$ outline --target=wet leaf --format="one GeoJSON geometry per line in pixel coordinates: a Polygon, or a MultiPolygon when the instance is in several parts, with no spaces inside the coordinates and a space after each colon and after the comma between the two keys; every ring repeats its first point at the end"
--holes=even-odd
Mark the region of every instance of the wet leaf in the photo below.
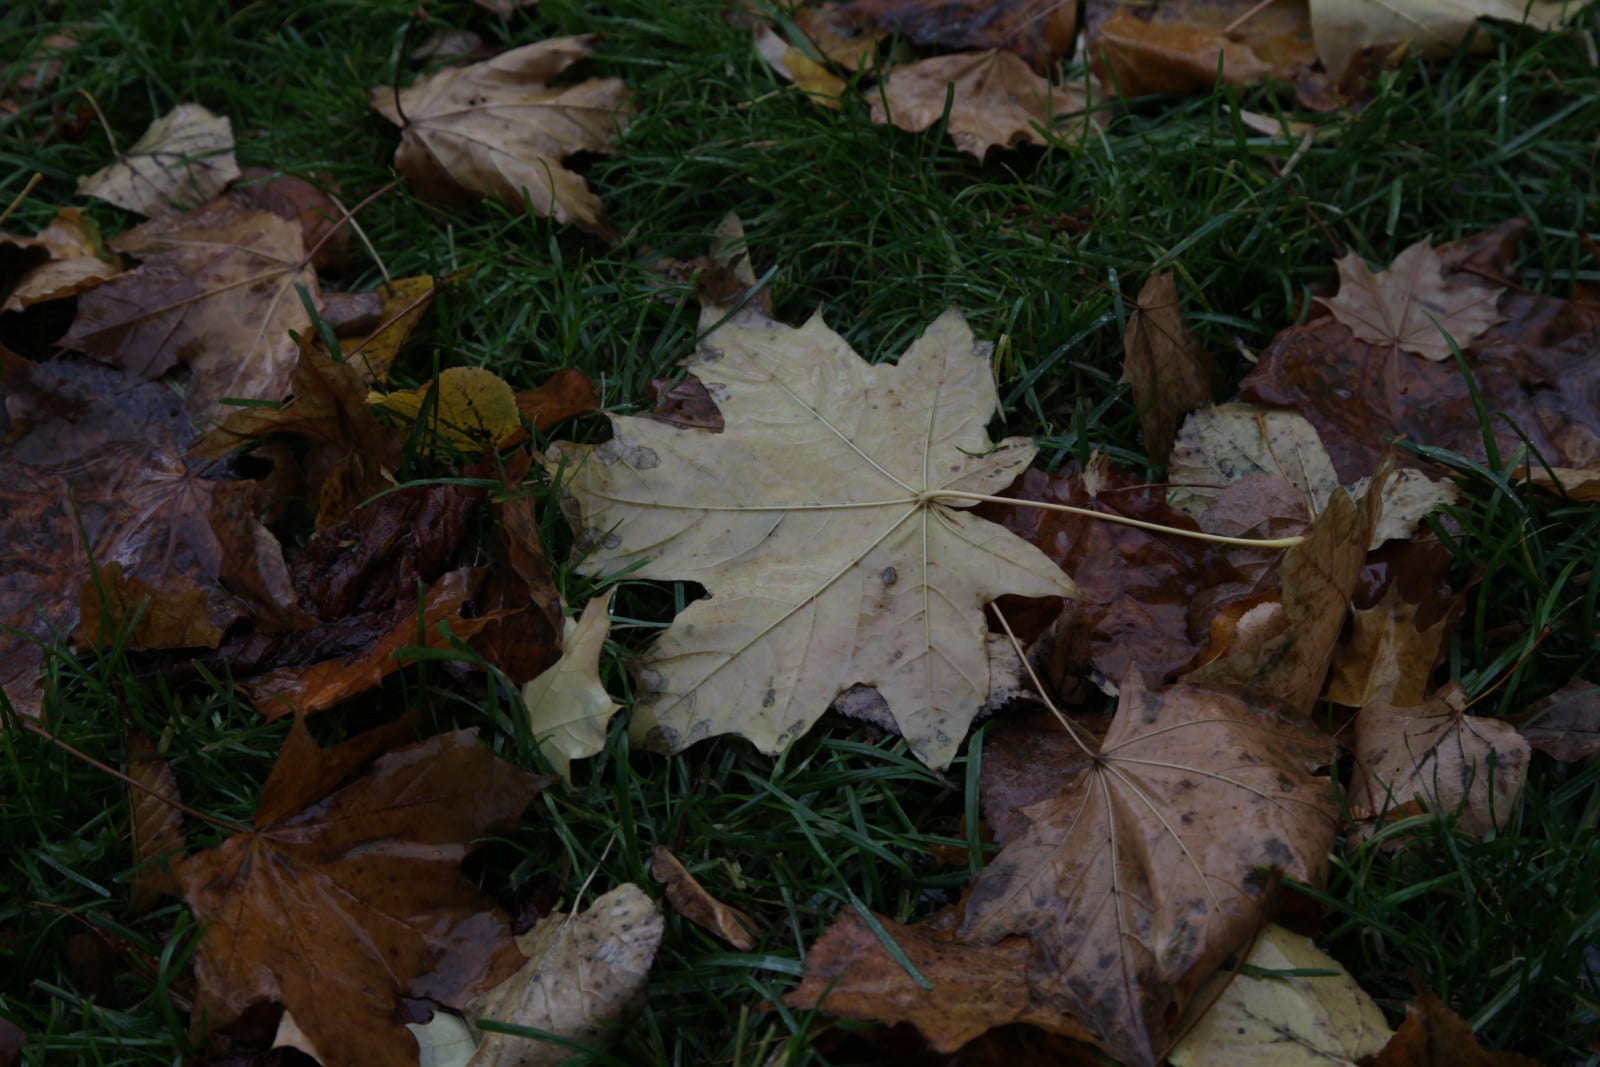
{"type": "Polygon", "coordinates": [[[164,894],[181,895],[181,890],[170,863],[180,858],[186,846],[182,814],[171,802],[179,799],[177,781],[168,763],[141,732],[130,730],[127,743],[128,757],[127,774],[145,789],[129,788],[130,827],[133,847],[133,861],[141,868],[134,878],[128,908],[135,914],[150,910],[164,894]]]}
{"type": "Polygon", "coordinates": [[[678,913],[737,949],[746,952],[754,951],[758,942],[752,932],[759,929],[758,924],[743,912],[714,898],[669,849],[658,845],[652,852],[651,877],[664,885],[669,903],[678,913]]]}
{"type": "Polygon", "coordinates": [[[1425,991],[1408,1006],[1405,1020],[1386,1046],[1376,1054],[1363,1059],[1361,1067],[1538,1067],[1536,1061],[1516,1053],[1487,1051],[1480,1046],[1470,1026],[1433,993],[1425,991]]]}
{"type": "Polygon", "coordinates": [[[615,589],[590,601],[577,622],[567,620],[561,641],[562,654],[558,661],[523,687],[522,697],[533,738],[550,763],[563,778],[571,782],[570,760],[593,756],[603,749],[608,723],[620,706],[611,698],[599,676],[600,657],[610,629],[610,607],[615,589]]]}
{"type": "Polygon", "coordinates": [[[230,119],[214,115],[199,105],[185,103],[154,121],[145,134],[112,164],[78,180],[78,191],[145,216],[159,216],[204,204],[241,175],[233,154],[234,143],[230,119]]]}
{"type": "Polygon", "coordinates": [[[603,573],[631,566],[636,577],[698,581],[712,596],[690,605],[644,655],[633,725],[637,736],[674,751],[717,733],[738,732],[771,753],[805,732],[835,697],[856,683],[877,687],[914,752],[933,767],[947,765],[993,686],[982,607],[998,594],[1070,595],[1072,582],[1034,546],[971,513],[964,500],[938,501],[939,491],[992,492],[1009,483],[1034,455],[1031,441],[990,442],[985,427],[999,405],[987,357],[958,313],[948,311],[895,364],[868,365],[816,316],[798,330],[755,316],[712,332],[693,370],[718,402],[727,424],[721,434],[677,429],[647,418],[612,416],[614,438],[600,447],[554,447],[547,465],[566,470],[582,572],[603,573]]]}
{"type": "Polygon", "coordinates": [[[553,87],[546,83],[592,51],[595,36],[556,38],[517,48],[483,62],[444,70],[420,80],[397,96],[387,85],[369,91],[373,107],[403,130],[394,163],[423,198],[445,205],[490,195],[515,211],[523,208],[525,195],[535,214],[600,230],[601,203],[580,176],[562,166],[562,158],[578,152],[607,152],[625,121],[627,90],[620,78],[590,79],[573,86],[553,87]]]}
{"type": "Polygon", "coordinates": [[[1373,274],[1359,254],[1352,251],[1337,262],[1342,284],[1337,295],[1323,301],[1336,318],[1369,344],[1390,345],[1435,361],[1451,360],[1450,340],[1463,351],[1501,318],[1496,309],[1503,288],[1483,286],[1458,277],[1451,285],[1446,282],[1439,253],[1425,240],[1403,250],[1386,270],[1373,274]]]}
{"type": "Polygon", "coordinates": [[[257,802],[256,828],[182,862],[176,870],[188,902],[206,931],[194,961],[198,991],[195,1018],[212,1027],[225,1026],[254,1004],[276,1001],[289,1010],[330,1067],[342,1065],[415,1065],[417,1045],[397,1017],[401,996],[423,996],[458,1006],[517,967],[506,917],[462,875],[458,865],[484,836],[509,832],[544,780],[496,759],[469,730],[449,733],[384,754],[366,773],[342,785],[348,775],[373,755],[374,739],[363,735],[335,749],[321,750],[297,721],[257,802]]]}
{"type": "Polygon", "coordinates": [[[1209,402],[1221,376],[1218,366],[1183,324],[1173,272],[1167,271],[1153,274],[1138,294],[1138,307],[1130,317],[1124,339],[1125,359],[1122,378],[1130,384],[1144,434],[1147,455],[1160,464],[1171,452],[1178,427],[1187,413],[1209,402]]]}
{"type": "Polygon", "coordinates": [[[546,382],[536,388],[518,392],[515,397],[516,408],[522,418],[532,424],[537,431],[546,432],[567,419],[598,410],[600,405],[599,396],[590,378],[582,372],[572,368],[562,368],[554,373],[546,382]]]}
{"type": "Polygon", "coordinates": [[[1576,679],[1529,710],[1527,724],[1522,727],[1522,735],[1532,747],[1560,761],[1575,762],[1600,752],[1600,687],[1582,679],[1576,679]]]}

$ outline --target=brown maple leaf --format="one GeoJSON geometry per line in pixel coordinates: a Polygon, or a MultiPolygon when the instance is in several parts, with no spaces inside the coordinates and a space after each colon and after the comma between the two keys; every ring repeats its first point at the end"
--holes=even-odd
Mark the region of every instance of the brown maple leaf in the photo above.
{"type": "Polygon", "coordinates": [[[1496,308],[1503,289],[1484,286],[1464,277],[1447,283],[1439,254],[1425,239],[1404,249],[1384,271],[1373,273],[1359,254],[1353,251],[1337,261],[1342,286],[1336,296],[1322,300],[1333,314],[1363,340],[1376,345],[1390,345],[1438,362],[1452,359],[1450,340],[1462,351],[1494,324],[1502,320],[1496,308]]]}
{"type": "Polygon", "coordinates": [[[216,116],[197,104],[184,103],[154,121],[141,138],[111,164],[78,180],[78,192],[99,198],[141,215],[155,216],[205,203],[241,175],[235,159],[231,121],[225,116],[216,116]]]}
{"type": "Polygon", "coordinates": [[[1057,796],[1023,810],[1030,823],[990,864],[973,884],[959,938],[982,946],[1023,934],[1033,942],[1027,977],[1032,992],[1083,1023],[1112,1055],[1129,1064],[1159,1063],[1169,1043],[1168,1029],[1196,988],[1228,955],[1246,943],[1267,915],[1273,872],[1314,884],[1322,879],[1336,824],[1336,807],[1328,783],[1310,772],[1330,757],[1328,740],[1286,715],[1216,688],[1182,685],[1147,692],[1135,677],[1125,683],[1116,718],[1089,766],[1070,779],[1057,796]]]}
{"type": "Polygon", "coordinates": [[[1423,992],[1407,1007],[1406,1018],[1385,1047],[1379,1052],[1360,1060],[1362,1067],[1538,1067],[1537,1061],[1517,1053],[1485,1051],[1478,1042],[1471,1025],[1454,1012],[1433,992],[1423,992]]]}
{"type": "Polygon", "coordinates": [[[982,160],[991,148],[1023,143],[1050,145],[1047,133],[1058,141],[1078,137],[1092,119],[1085,90],[1078,84],[1054,85],[1038,75],[1014,53],[992,50],[939,56],[895,68],[880,93],[873,93],[870,103],[873,122],[889,122],[910,133],[924,131],[945,117],[947,97],[953,92],[946,129],[958,147],[982,160]]]}
{"type": "Polygon", "coordinates": [[[379,730],[324,751],[297,720],[258,801],[255,827],[177,865],[185,898],[206,930],[194,962],[199,992],[194,1015],[196,1027],[223,1027],[253,1005],[271,1001],[286,1007],[329,1065],[415,1065],[417,1044],[399,1020],[400,997],[421,996],[458,1006],[513,972],[520,963],[506,917],[460,873],[459,864],[484,836],[508,832],[545,780],[499,760],[478,742],[473,731],[457,731],[388,752],[365,774],[341,786],[351,772],[394,741],[396,730],[379,730]]]}
{"type": "Polygon", "coordinates": [[[1130,96],[1208,91],[1220,80],[1225,85],[1253,85],[1271,78],[1288,78],[1298,67],[1314,64],[1316,56],[1310,42],[1310,24],[1303,3],[1261,5],[1252,0],[1213,0],[1201,3],[1117,7],[1111,17],[1090,30],[1090,53],[1104,87],[1130,96]]]}
{"type": "Polygon", "coordinates": [[[1586,758],[1600,751],[1600,686],[1581,678],[1576,679],[1529,709],[1522,734],[1532,747],[1560,761],[1572,762],[1586,758]]]}
{"type": "Polygon", "coordinates": [[[394,163],[426,200],[449,204],[491,195],[515,211],[523,208],[525,195],[536,214],[601,229],[601,203],[581,177],[563,166],[561,160],[579,151],[606,152],[625,121],[627,89],[619,78],[590,79],[573,86],[553,87],[546,83],[591,53],[596,36],[560,37],[517,48],[483,62],[444,70],[425,78],[397,95],[391,87],[376,87],[368,93],[375,109],[403,130],[394,163]]]}
{"type": "Polygon", "coordinates": [[[1138,294],[1136,311],[1130,316],[1124,339],[1125,359],[1122,379],[1130,384],[1144,435],[1147,455],[1158,464],[1164,462],[1172,450],[1178,427],[1186,413],[1210,401],[1220,378],[1220,368],[1183,324],[1174,274],[1168,270],[1152,275],[1138,294]]]}
{"type": "Polygon", "coordinates": [[[1070,53],[1077,30],[1077,4],[1061,0],[856,0],[839,8],[840,14],[861,19],[883,30],[895,32],[915,43],[953,50],[999,49],[1016,55],[1041,73],[1054,61],[1070,53]]]}
{"type": "Polygon", "coordinates": [[[118,366],[139,377],[152,381],[180,368],[187,372],[185,408],[202,426],[220,422],[235,410],[224,399],[281,401],[288,392],[299,349],[290,333],[312,334],[312,322],[296,290],[303,287],[315,306],[321,306],[318,282],[307,261],[300,223],[245,207],[239,200],[225,196],[189,214],[155,219],[110,241],[112,249],[141,259],[140,267],[103,283],[80,299],[77,316],[61,344],[118,366]]]}
{"type": "MultiPolygon", "coordinates": [[[[39,303],[75,295],[91,288],[120,271],[120,259],[101,248],[98,229],[76,209],[62,209],[46,228],[32,238],[17,237],[0,233],[0,245],[16,249],[20,262],[16,269],[14,284],[7,290],[0,288],[4,300],[0,311],[20,311],[39,303]]],[[[13,277],[8,269],[5,276],[13,277]]]]}

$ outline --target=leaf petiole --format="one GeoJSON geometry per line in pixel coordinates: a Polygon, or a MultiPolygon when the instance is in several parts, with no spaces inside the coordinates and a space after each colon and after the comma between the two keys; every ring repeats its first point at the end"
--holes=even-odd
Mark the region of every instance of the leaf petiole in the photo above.
{"type": "Polygon", "coordinates": [[[1306,539],[1301,535],[1266,539],[1240,538],[1172,527],[1119,515],[1069,505],[949,490],[927,490],[918,498],[922,502],[937,500],[962,500],[992,503],[1062,512],[1166,534],[1214,543],[1255,548],[1288,548],[1302,543],[1306,539]]]}

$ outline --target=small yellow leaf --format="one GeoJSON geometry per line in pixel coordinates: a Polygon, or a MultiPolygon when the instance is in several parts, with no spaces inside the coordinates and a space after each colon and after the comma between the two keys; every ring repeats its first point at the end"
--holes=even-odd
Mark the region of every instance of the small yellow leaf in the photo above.
{"type": "MultiPolygon", "coordinates": [[[[1264,931],[1246,961],[1252,966],[1273,971],[1336,971],[1333,975],[1236,976],[1168,1058],[1173,1067],[1206,1064],[1228,1064],[1232,1067],[1332,1067],[1355,1064],[1359,1058],[1381,1051],[1392,1033],[1381,1010],[1340,965],[1317,949],[1311,940],[1272,923],[1264,931]]],[[[1206,1003],[1212,990],[1202,990],[1195,1001],[1206,1003]]]]}
{"type": "Polygon", "coordinates": [[[509,385],[493,373],[481,368],[458,367],[444,370],[435,382],[417,389],[384,394],[369,393],[368,402],[406,418],[418,418],[431,391],[436,383],[439,393],[428,414],[428,428],[462,452],[474,453],[500,447],[522,429],[514,392],[509,385]]]}
{"type": "Polygon", "coordinates": [[[533,735],[557,772],[570,782],[570,760],[595,755],[603,748],[608,721],[618,709],[599,677],[599,659],[610,624],[609,611],[614,591],[589,602],[577,623],[567,620],[563,636],[561,660],[525,685],[523,697],[533,735]]]}
{"type": "Polygon", "coordinates": [[[782,56],[782,62],[793,77],[794,83],[808,94],[814,103],[835,110],[840,109],[840,99],[846,88],[846,83],[825,65],[812,58],[799,48],[789,47],[782,56]]]}

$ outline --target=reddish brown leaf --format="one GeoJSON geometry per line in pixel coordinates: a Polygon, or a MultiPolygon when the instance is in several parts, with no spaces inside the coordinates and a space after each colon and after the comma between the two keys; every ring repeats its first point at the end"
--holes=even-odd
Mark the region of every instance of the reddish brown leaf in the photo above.
{"type": "Polygon", "coordinates": [[[1129,96],[1209,91],[1219,80],[1226,85],[1254,85],[1271,78],[1284,78],[1316,60],[1305,2],[1274,3],[1263,8],[1253,0],[1193,0],[1178,5],[1122,5],[1091,34],[1090,48],[1097,72],[1106,88],[1129,96]]]}
{"type": "MultiPolygon", "coordinates": [[[[1444,281],[1508,286],[1498,305],[1504,320],[1482,332],[1463,356],[1491,418],[1501,456],[1511,457],[1530,446],[1550,465],[1585,469],[1600,461],[1600,366],[1588,356],[1600,346],[1600,310],[1516,288],[1511,260],[1527,224],[1519,220],[1442,248],[1444,281]]],[[[1469,388],[1454,361],[1436,362],[1384,345],[1369,345],[1329,315],[1288,329],[1275,338],[1241,386],[1242,397],[1264,405],[1297,409],[1315,425],[1343,481],[1350,482],[1373,470],[1388,438],[1396,436],[1485,459],[1481,428],[1469,388]]]]}
{"type": "Polygon", "coordinates": [[[185,407],[202,425],[221,421],[235,410],[221,402],[226,398],[279,401],[287,394],[298,352],[290,331],[311,335],[311,321],[295,288],[304,287],[314,305],[320,305],[318,282],[308,263],[299,222],[247,207],[236,197],[222,197],[188,214],[155,219],[110,241],[112,249],[142,260],[140,266],[93,289],[80,300],[77,317],[61,344],[114,364],[150,381],[179,369],[187,371],[185,407]]]}
{"type": "Polygon", "coordinates": [[[643,417],[690,429],[701,429],[720,433],[725,428],[720,410],[699,378],[689,375],[676,382],[665,378],[652,379],[645,387],[647,396],[656,406],[643,417]]]}
{"type": "Polygon", "coordinates": [[[102,567],[83,584],[80,593],[80,628],[76,636],[80,644],[90,648],[104,646],[115,632],[127,627],[131,646],[149,649],[217,647],[223,632],[207,615],[208,592],[205,588],[191,587],[167,593],[137,577],[125,577],[121,563],[113,561],[102,567]]]}
{"type": "MultiPolygon", "coordinates": [[[[495,505],[499,515],[494,546],[495,563],[476,599],[485,614],[500,614],[475,636],[471,645],[519,687],[540,674],[559,660],[565,616],[540,536],[533,498],[519,495],[495,505]]],[[[507,461],[503,472],[509,492],[516,492],[531,465],[532,456],[524,450],[507,461]]],[[[485,460],[485,474],[493,461],[485,460]]]]}
{"type": "Polygon", "coordinates": [[[1532,747],[1562,762],[1574,762],[1600,752],[1600,686],[1582,679],[1576,679],[1560,690],[1536,704],[1528,713],[1528,724],[1522,727],[1522,735],[1532,747]]]}
{"type": "Polygon", "coordinates": [[[1220,369],[1183,324],[1173,271],[1154,273],[1138,294],[1138,307],[1130,317],[1124,339],[1125,357],[1123,379],[1130,383],[1145,439],[1146,453],[1158,464],[1166,462],[1184,414],[1209,401],[1220,380],[1220,369]]]}
{"type": "Polygon", "coordinates": [[[600,405],[599,396],[588,376],[573,368],[561,368],[542,385],[534,389],[524,390],[516,394],[517,407],[521,417],[531,423],[541,432],[549,430],[559,423],[575,416],[598,410],[600,405]]]}
{"type": "Polygon", "coordinates": [[[750,952],[756,948],[758,941],[752,932],[759,928],[757,923],[743,912],[714,898],[669,849],[658,845],[652,852],[651,877],[664,885],[668,901],[683,916],[741,951],[750,952]]]}
{"type": "MultiPolygon", "coordinates": [[[[1202,591],[1244,583],[1219,551],[1203,542],[1167,536],[1076,515],[1019,506],[990,505],[980,511],[1040,548],[1078,582],[1080,598],[1064,601],[1062,615],[1043,640],[1036,658],[1047,683],[1064,688],[1089,667],[1118,683],[1136,669],[1152,680],[1164,680],[1191,664],[1199,647],[1191,632],[1204,637],[1209,619],[1191,617],[1191,608],[1202,591]]],[[[1160,491],[1151,489],[1130,473],[1100,459],[1080,476],[1073,466],[1054,476],[1030,468],[1007,492],[1021,499],[1064,504],[1189,530],[1199,529],[1191,518],[1167,506],[1160,491]]]]}
{"type": "MultiPolygon", "coordinates": [[[[1047,709],[1012,717],[1003,728],[989,731],[982,750],[981,791],[983,817],[998,844],[1005,845],[1022,834],[1032,822],[1024,811],[1035,804],[1055,797],[1063,784],[1086,769],[1092,759],[1047,709]]],[[[1100,735],[1111,720],[1102,716],[1093,734],[1100,735]]],[[[1090,727],[1080,719],[1073,720],[1090,732],[1090,727]]]]}
{"type": "Polygon", "coordinates": [[[906,926],[880,916],[876,920],[925,981],[920,983],[888,951],[873,930],[857,912],[845,910],[807,952],[803,983],[783,998],[789,1006],[803,1010],[816,1008],[849,1018],[915,1025],[936,1052],[951,1052],[992,1028],[1022,1021],[1054,1033],[1087,1039],[1083,1027],[1035,991],[1026,975],[1029,953],[1028,941],[1014,937],[988,947],[954,941],[923,926],[906,926]]]}
{"type": "Polygon", "coordinates": [[[1487,1051],[1480,1046],[1470,1026],[1433,993],[1425,991],[1408,1006],[1406,1019],[1383,1050],[1360,1061],[1361,1067],[1538,1067],[1536,1061],[1516,1053],[1487,1051]]]}
{"type": "Polygon", "coordinates": [[[1309,771],[1330,756],[1327,740],[1284,714],[1213,688],[1182,685],[1146,692],[1134,676],[1125,683],[1117,715],[1092,765],[1064,783],[1058,795],[1024,810],[1031,826],[1008,844],[974,883],[959,938],[974,944],[994,944],[1011,935],[1026,935],[1033,944],[1026,975],[1033,995],[1080,1020],[1111,1055],[1131,1065],[1159,1063],[1170,1040],[1168,1029],[1204,979],[1258,929],[1270,904],[1268,869],[1314,884],[1322,878],[1335,827],[1336,808],[1326,782],[1309,771]]]}
{"type": "Polygon", "coordinates": [[[254,1004],[276,1001],[288,1009],[329,1065],[415,1065],[417,1044],[399,1020],[400,997],[421,995],[457,1007],[514,971],[520,962],[505,916],[460,873],[459,865],[481,837],[508,832],[544,781],[492,756],[469,730],[446,734],[385,754],[366,774],[329,793],[370,752],[371,742],[358,737],[347,746],[323,751],[297,722],[257,803],[256,827],[178,865],[186,899],[206,931],[194,963],[200,990],[194,1013],[197,1025],[225,1026],[254,1004]]]}
{"type": "Polygon", "coordinates": [[[181,812],[171,802],[179,799],[177,782],[166,760],[160,757],[148,739],[137,731],[129,731],[127,774],[146,789],[129,788],[133,860],[142,867],[135,877],[129,903],[130,910],[137,913],[149,910],[163,894],[179,895],[181,891],[170,862],[180,857],[186,845],[181,812]]]}
{"type": "Polygon", "coordinates": [[[839,8],[841,13],[858,18],[882,30],[896,32],[919,45],[936,46],[953,51],[999,49],[1015,54],[1040,72],[1071,51],[1077,28],[1077,5],[1052,0],[856,0],[839,8]]]}

